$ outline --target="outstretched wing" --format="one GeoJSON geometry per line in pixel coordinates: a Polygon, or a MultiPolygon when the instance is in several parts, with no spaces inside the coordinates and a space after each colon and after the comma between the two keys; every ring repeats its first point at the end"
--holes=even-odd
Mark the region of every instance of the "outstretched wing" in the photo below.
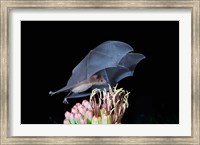
{"type": "Polygon", "coordinates": [[[129,53],[125,55],[119,63],[117,67],[112,67],[104,69],[99,72],[107,81],[111,86],[113,86],[121,80],[127,77],[132,76],[133,76],[133,74],[137,64],[143,59],[145,58],[145,56],[141,54],[137,53],[129,53]]]}
{"type": "Polygon", "coordinates": [[[90,51],[84,59],[73,69],[72,74],[69,80],[68,81],[67,86],[71,86],[77,84],[82,81],[85,80],[86,80],[91,77],[91,76],[104,69],[113,67],[117,67],[122,58],[128,53],[134,50],[133,49],[130,45],[120,41],[106,41],[98,46],[94,49],[90,51]]]}
{"type": "Polygon", "coordinates": [[[127,68],[131,71],[134,72],[136,66],[141,60],[145,59],[145,56],[143,54],[137,53],[129,53],[124,57],[123,57],[119,64],[120,65],[121,65],[127,68]]]}

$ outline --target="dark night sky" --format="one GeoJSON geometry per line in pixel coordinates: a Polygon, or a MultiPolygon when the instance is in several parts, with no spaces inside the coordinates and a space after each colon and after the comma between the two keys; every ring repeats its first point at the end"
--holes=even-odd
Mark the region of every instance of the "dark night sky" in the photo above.
{"type": "Polygon", "coordinates": [[[21,93],[22,91],[21,100],[21,123],[26,124],[35,124],[62,123],[65,111],[70,109],[76,102],[80,102],[83,98],[79,99],[70,99],[68,106],[62,103],[65,94],[60,94],[52,97],[48,95],[48,91],[54,91],[66,85],[72,70],[87,54],[92,49],[103,42],[109,40],[118,40],[127,43],[133,47],[135,52],[145,55],[146,59],[141,61],[137,66],[133,77],[129,77],[119,82],[119,86],[131,92],[129,99],[130,105],[125,114],[122,123],[129,124],[150,124],[154,123],[159,124],[168,124],[179,123],[179,42],[179,22],[177,21],[120,21],[98,21],[94,22],[90,21],[62,21],[58,22],[26,21],[21,21],[21,76],[22,80],[21,93]]]}

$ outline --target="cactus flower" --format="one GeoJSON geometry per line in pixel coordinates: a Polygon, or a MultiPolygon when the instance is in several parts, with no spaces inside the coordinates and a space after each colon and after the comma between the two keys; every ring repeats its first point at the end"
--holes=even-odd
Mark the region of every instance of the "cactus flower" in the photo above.
{"type": "Polygon", "coordinates": [[[109,91],[97,89],[92,90],[92,92],[90,96],[90,100],[83,100],[82,103],[77,103],[72,107],[71,112],[66,111],[65,114],[64,124],[120,124],[126,109],[129,106],[128,101],[128,97],[130,93],[131,92],[126,91],[121,88],[117,90],[117,85],[114,87],[112,89],[110,85],[109,87],[109,91]]]}

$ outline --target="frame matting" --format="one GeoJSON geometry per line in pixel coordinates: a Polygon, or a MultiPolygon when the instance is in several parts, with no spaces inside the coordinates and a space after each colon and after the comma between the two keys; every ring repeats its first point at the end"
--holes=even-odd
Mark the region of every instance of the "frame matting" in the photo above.
{"type": "Polygon", "coordinates": [[[57,0],[53,1],[47,0],[43,0],[39,1],[35,0],[0,0],[1,4],[0,20],[1,32],[1,41],[0,56],[1,60],[0,69],[0,106],[1,104],[0,117],[1,124],[0,131],[1,131],[0,136],[1,141],[0,144],[4,145],[9,144],[103,144],[168,144],[187,144],[200,145],[200,137],[199,130],[200,132],[199,119],[199,102],[200,74],[199,70],[200,68],[199,58],[200,54],[199,52],[200,46],[200,32],[199,28],[200,22],[200,0],[190,0],[164,1],[160,0],[154,1],[136,1],[132,0],[126,1],[99,1],[95,0],[89,1],[64,1],[57,0]],[[9,65],[8,67],[9,62],[8,58],[9,54],[9,49],[8,51],[9,43],[8,35],[9,29],[9,18],[9,10],[18,8],[83,8],[143,8],[147,9],[154,8],[169,8],[188,8],[192,9],[192,26],[191,30],[192,34],[192,70],[191,74],[192,80],[192,110],[192,136],[188,137],[171,137],[167,136],[161,137],[107,137],[106,136],[102,137],[49,137],[50,136],[42,137],[13,137],[8,135],[9,127],[8,109],[9,95],[9,65]]]}

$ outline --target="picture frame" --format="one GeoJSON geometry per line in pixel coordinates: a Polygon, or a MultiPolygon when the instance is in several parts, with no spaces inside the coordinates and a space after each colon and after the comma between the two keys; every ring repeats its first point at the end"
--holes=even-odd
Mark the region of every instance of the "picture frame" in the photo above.
{"type": "Polygon", "coordinates": [[[188,0],[188,1],[136,1],[129,0],[131,1],[59,1],[61,0],[53,1],[25,1],[15,0],[11,1],[1,0],[1,62],[1,84],[0,88],[1,116],[1,144],[67,144],[131,144],[192,144],[196,145],[200,144],[199,125],[200,120],[199,119],[199,81],[199,65],[200,33],[199,29],[200,21],[200,0],[192,1],[188,0]],[[36,136],[24,137],[23,136],[17,137],[8,136],[9,128],[10,130],[8,113],[9,109],[8,103],[10,98],[9,97],[9,59],[8,60],[9,52],[8,50],[9,46],[9,38],[8,34],[9,30],[9,11],[12,9],[16,9],[18,8],[45,8],[43,9],[54,8],[58,9],[61,8],[141,8],[149,9],[154,8],[165,8],[169,9],[173,8],[182,9],[187,8],[192,9],[192,63],[192,87],[192,128],[192,136],[188,137],[174,137],[166,136],[162,137],[158,136],[154,137],[136,136],[110,137],[106,136],[86,137],[71,137],[67,136],[63,137],[53,137],[47,136],[43,137],[39,136],[35,137],[36,136]]]}

